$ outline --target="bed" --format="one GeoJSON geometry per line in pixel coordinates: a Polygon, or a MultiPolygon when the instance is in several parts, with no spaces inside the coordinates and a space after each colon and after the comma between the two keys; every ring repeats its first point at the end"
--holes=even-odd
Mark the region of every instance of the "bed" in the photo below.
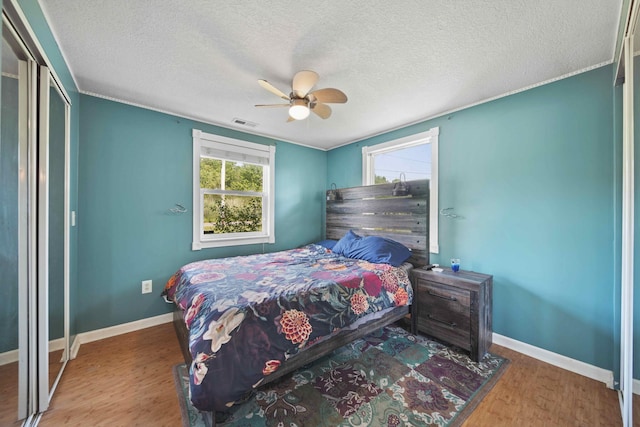
{"type": "Polygon", "coordinates": [[[406,182],[407,193],[394,191],[395,183],[327,191],[326,230],[327,240],[280,252],[200,261],[183,266],[169,279],[163,294],[176,304],[174,322],[185,360],[190,366],[190,397],[194,406],[208,415],[215,424],[215,412],[223,412],[252,393],[255,389],[317,359],[339,347],[370,332],[407,316],[413,295],[409,278],[410,268],[428,263],[428,180],[406,182]],[[354,251],[353,242],[375,244],[376,253],[354,251]],[[411,250],[404,254],[399,247],[411,250]]]}

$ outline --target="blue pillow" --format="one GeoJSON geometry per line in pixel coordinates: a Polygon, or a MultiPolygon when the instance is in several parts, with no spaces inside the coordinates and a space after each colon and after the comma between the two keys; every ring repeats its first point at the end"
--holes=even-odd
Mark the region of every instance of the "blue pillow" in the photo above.
{"type": "Polygon", "coordinates": [[[333,252],[348,257],[347,253],[349,249],[354,241],[361,238],[361,237],[357,235],[351,230],[350,230],[336,243],[332,249],[333,252]]]}
{"type": "Polygon", "coordinates": [[[350,258],[362,259],[374,263],[386,263],[398,267],[411,256],[411,251],[400,243],[393,240],[375,236],[361,237],[350,231],[333,247],[333,252],[337,253],[350,258]]]}
{"type": "Polygon", "coordinates": [[[337,242],[337,240],[326,239],[315,243],[316,244],[325,247],[325,248],[330,250],[333,249],[337,242]]]}

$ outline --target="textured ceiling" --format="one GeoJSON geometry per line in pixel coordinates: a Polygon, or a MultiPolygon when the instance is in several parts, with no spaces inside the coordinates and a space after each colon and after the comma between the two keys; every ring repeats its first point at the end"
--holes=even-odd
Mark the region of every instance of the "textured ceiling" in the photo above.
{"type": "Polygon", "coordinates": [[[205,0],[39,0],[81,92],[111,98],[231,128],[325,149],[335,147],[546,81],[612,61],[622,0],[427,0],[403,1],[373,0],[318,2],[305,0],[262,2],[239,0],[228,2],[205,0]],[[277,103],[281,100],[258,85],[257,79],[265,79],[288,95],[293,74],[302,69],[315,70],[321,77],[316,87],[336,87],[349,96],[347,104],[332,105],[333,115],[325,121],[312,114],[308,120],[287,123],[287,109],[255,109],[254,104],[277,103]],[[258,124],[254,129],[232,123],[234,117],[258,124]]]}

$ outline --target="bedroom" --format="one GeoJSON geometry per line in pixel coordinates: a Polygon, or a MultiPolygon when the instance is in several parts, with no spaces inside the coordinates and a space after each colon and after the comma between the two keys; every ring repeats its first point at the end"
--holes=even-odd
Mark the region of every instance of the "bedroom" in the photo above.
{"type": "MultiPolygon", "coordinates": [[[[494,333],[585,364],[598,374],[618,371],[620,251],[621,88],[613,88],[615,66],[612,62],[619,12],[607,31],[611,57],[595,68],[545,84],[326,151],[276,140],[277,150],[276,189],[276,209],[276,243],[268,246],[268,252],[297,246],[323,238],[323,193],[334,182],[340,187],[361,185],[362,147],[391,140],[440,127],[439,207],[454,209],[461,219],[439,217],[440,253],[431,255],[433,263],[459,256],[464,268],[494,275],[494,333]]],[[[262,251],[262,247],[238,246],[191,252],[191,215],[169,215],[165,212],[179,202],[191,209],[191,129],[196,129],[264,144],[275,143],[271,139],[78,92],[37,1],[19,1],[20,6],[71,96],[71,210],[77,212],[77,227],[71,229],[71,335],[81,337],[111,327],[165,316],[170,310],[157,296],[163,284],[179,266],[197,259],[247,254],[262,251]],[[153,295],[140,295],[140,280],[153,279],[153,295]]],[[[256,101],[252,97],[246,104],[271,101],[255,83],[256,101]]],[[[335,120],[349,106],[334,108],[335,120]]]]}

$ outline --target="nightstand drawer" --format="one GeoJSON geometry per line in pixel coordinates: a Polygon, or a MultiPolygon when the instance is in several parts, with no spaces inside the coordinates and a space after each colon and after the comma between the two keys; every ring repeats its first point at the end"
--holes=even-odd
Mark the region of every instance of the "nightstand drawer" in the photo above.
{"type": "Polygon", "coordinates": [[[446,305],[449,309],[461,312],[469,312],[471,299],[469,290],[462,289],[428,281],[420,280],[418,283],[418,295],[421,304],[426,304],[430,306],[437,306],[446,305]]]}
{"type": "Polygon", "coordinates": [[[470,291],[426,281],[418,281],[418,302],[421,314],[417,321],[419,329],[428,334],[468,350],[470,341],[470,291]]]}
{"type": "Polygon", "coordinates": [[[467,319],[466,325],[453,322],[448,322],[447,320],[443,320],[431,315],[427,315],[417,319],[417,326],[420,331],[426,334],[455,345],[467,350],[470,348],[470,341],[469,318],[465,318],[467,319]]]}

